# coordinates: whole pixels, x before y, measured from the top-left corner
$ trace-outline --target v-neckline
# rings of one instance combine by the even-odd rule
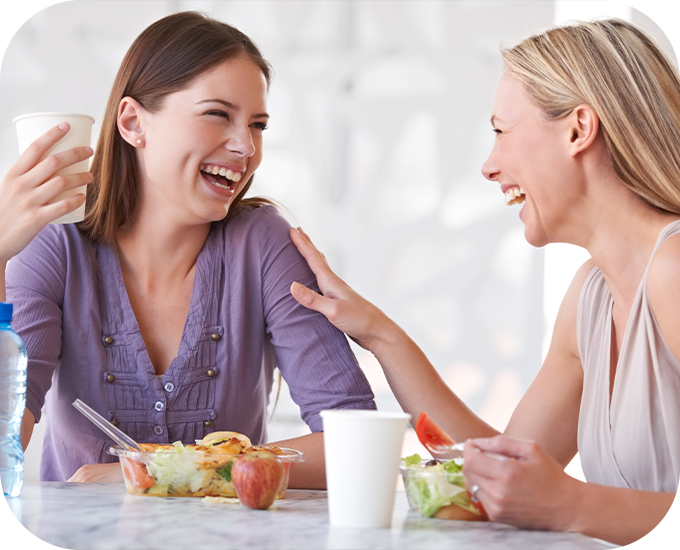
[[[627,346],[631,329],[631,321],[632,313],[641,300],[650,265],[660,244],[665,240],[665,236],[669,227],[680,220],[676,220],[664,226],[659,233],[636,291],[628,316],[615,366],[614,381],[611,380],[613,336],[612,331],[614,324],[613,313],[614,299],[607,284],[607,292],[609,297],[608,316],[607,337],[609,344],[607,354],[607,397],[609,420],[611,426],[611,413],[617,388],[621,373],[621,367],[622,357]]]
[[[135,349],[140,363],[149,376],[164,378],[169,372],[175,378],[185,362],[178,360],[183,356],[187,355],[190,351],[196,348],[206,312],[206,302],[202,297],[212,295],[213,279],[210,275],[212,269],[209,263],[214,254],[210,254],[208,250],[213,233],[211,229],[197,257],[189,309],[184,324],[176,355],[162,375],[157,374],[151,360],[136,317],[130,301],[123,277],[118,252],[114,246],[108,247],[113,255],[120,305],[123,313],[122,324],[128,334],[134,339]]]

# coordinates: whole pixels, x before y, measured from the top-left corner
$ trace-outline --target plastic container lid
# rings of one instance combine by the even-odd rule
[[[13,312],[13,305],[10,303],[0,302],[0,322],[7,322],[11,321]]]

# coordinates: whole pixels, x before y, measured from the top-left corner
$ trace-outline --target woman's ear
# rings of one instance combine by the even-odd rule
[[[124,97],[120,102],[118,110],[117,123],[119,131],[124,140],[134,147],[137,148],[143,147],[144,141],[144,130],[146,119],[146,112],[139,102],[130,97]]]
[[[583,104],[576,107],[568,117],[569,139],[569,151],[572,157],[574,157],[586,150],[595,142],[599,132],[599,118],[595,111],[590,105]]]

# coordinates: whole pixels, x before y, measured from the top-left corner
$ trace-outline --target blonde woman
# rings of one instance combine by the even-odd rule
[[[487,179],[498,184],[507,201],[523,203],[519,213],[528,243],[538,247],[556,241],[584,246],[592,256],[578,271],[561,305],[547,358],[501,435],[470,411],[443,382],[417,345],[394,323],[335,276],[303,232],[292,230],[291,236],[317,275],[323,296],[295,283],[290,290],[299,302],[323,314],[377,357],[401,406],[415,417],[424,410],[457,440],[468,440],[464,454],[468,491],[483,504],[490,519],[524,528],[569,530],[621,544],[633,542],[652,530],[668,511],[678,487],[680,472],[680,193],[680,85],[677,70],[659,48],[640,30],[624,21],[606,20],[551,29],[502,52],[506,67],[497,88],[491,120],[497,141],[482,170]],[[587,483],[570,478],[563,469],[579,450]],[[479,451],[490,451],[516,460],[501,460]]]

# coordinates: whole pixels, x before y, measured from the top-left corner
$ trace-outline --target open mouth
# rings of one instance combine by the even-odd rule
[[[217,165],[207,164],[201,164],[199,168],[204,175],[204,178],[213,185],[221,189],[233,189],[234,184],[239,182],[241,179],[243,174],[240,172],[235,172],[229,169]]]
[[[520,204],[524,202],[526,196],[525,193],[521,187],[512,187],[504,193],[504,196],[506,205]]]

